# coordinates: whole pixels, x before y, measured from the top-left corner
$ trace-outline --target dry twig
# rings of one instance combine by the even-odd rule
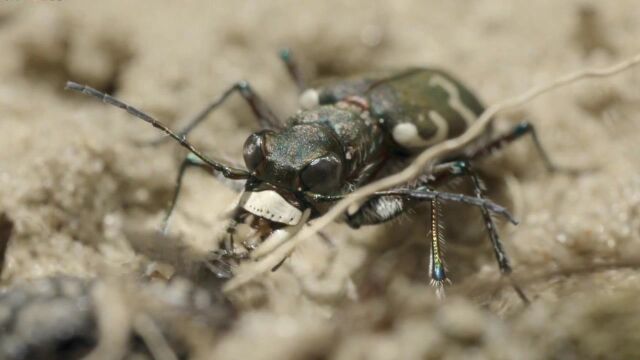
[[[85,359],[93,360],[121,359],[125,356],[130,335],[131,325],[131,309],[128,308],[122,288],[115,283],[115,281],[111,281],[107,283],[98,283],[92,291],[91,294],[96,309],[96,313],[99,336],[99,343],[94,349]]]
[[[462,148],[470,143],[484,132],[496,114],[522,105],[545,93],[587,78],[606,77],[619,73],[640,64],[640,53],[617,64],[606,68],[588,69],[571,73],[561,77],[552,82],[534,87],[519,95],[492,105],[486,109],[472,126],[464,133],[458,137],[446,141],[429,148],[420,153],[412,163],[402,171],[362,187],[337,203],[324,215],[313,222],[310,226],[305,228],[294,237],[258,262],[244,265],[242,271],[226,284],[225,291],[231,291],[249,282],[257,276],[270,270],[284,258],[288,257],[301,242],[310,237],[331,223],[345,212],[349,206],[362,200],[375,192],[390,188],[407,182],[418,176],[428,167],[444,156]]]
[[[161,331],[151,317],[143,313],[136,316],[133,321],[133,328],[143,340],[155,360],[177,360],[178,358],[164,336]]]

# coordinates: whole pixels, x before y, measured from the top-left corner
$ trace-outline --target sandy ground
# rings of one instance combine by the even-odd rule
[[[96,2],[63,0],[59,1],[5,1],[0,6],[0,208],[15,224],[0,286],[53,275],[138,277],[153,264],[169,264],[189,275],[190,264],[214,247],[225,222],[219,217],[237,195],[205,174],[190,173],[167,239],[156,235],[183,151],[174,144],[143,148],[136,143],[159,136],[155,130],[122,112],[62,89],[68,78],[110,92],[176,127],[235,81],[246,78],[282,117],[296,110],[296,92],[275,52],[284,45],[296,51],[306,77],[348,74],[364,70],[431,64],[447,68],[469,84],[488,105],[579,68],[611,64],[639,51],[640,8],[635,0],[596,1],[354,1],[348,2],[250,1]],[[640,260],[640,147],[638,140],[640,105],[640,70],[632,70],[609,79],[582,82],[547,95],[498,119],[498,129],[525,118],[536,124],[542,141],[558,164],[596,170],[576,176],[546,173],[529,140],[520,142],[482,166],[494,198],[511,209],[521,221],[520,226],[501,225],[501,233],[514,264],[516,278],[533,302],[525,307],[508,285],[502,283],[477,214],[460,207],[446,208],[449,239],[447,258],[453,282],[445,302],[437,302],[426,276],[425,220],[422,213],[387,226],[353,231],[340,224],[328,229],[334,248],[317,239],[306,242],[281,269],[230,295],[240,315],[207,354],[218,359],[415,359],[422,358],[533,359],[640,358],[640,279],[636,271]],[[192,135],[192,140],[206,150],[238,159],[245,137],[257,127],[244,103],[235,98]]]

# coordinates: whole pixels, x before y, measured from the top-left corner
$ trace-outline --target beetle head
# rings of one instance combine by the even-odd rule
[[[307,191],[324,194],[331,194],[340,191],[343,184],[344,157],[340,143],[330,129],[320,124],[298,124],[278,132],[267,130],[252,134],[245,143],[243,155],[247,167],[259,182],[265,182],[279,189],[294,192],[302,192]]]
[[[252,134],[245,142],[243,154],[245,163],[251,174],[252,178],[247,182],[245,191],[251,196],[241,205],[249,212],[278,222],[291,223],[298,217],[294,208],[298,210],[308,207],[310,200],[305,194],[338,194],[344,186],[345,161],[342,146],[331,129],[320,123],[302,123],[285,128],[280,131],[266,130]]]

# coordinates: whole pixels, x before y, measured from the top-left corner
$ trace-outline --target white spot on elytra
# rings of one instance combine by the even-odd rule
[[[392,136],[397,143],[407,148],[420,148],[432,145],[442,141],[446,138],[448,131],[448,125],[445,119],[438,113],[432,110],[428,115],[436,128],[436,132],[430,139],[425,139],[421,137],[415,124],[408,122],[399,124],[395,126],[392,132]]]
[[[461,115],[466,122],[467,126],[471,126],[477,117],[461,100],[459,91],[457,87],[450,81],[443,77],[438,75],[435,75],[430,79],[429,84],[433,86],[439,86],[447,92],[448,96],[448,103],[450,107]]]
[[[311,88],[306,90],[299,96],[299,104],[302,109],[307,110],[315,108],[319,105],[319,94],[317,90]]]
[[[392,134],[395,141],[399,144],[406,147],[420,147],[424,140],[421,138],[415,125],[411,123],[401,123],[394,127]]]
[[[428,112],[429,117],[432,121],[436,127],[436,132],[429,141],[430,143],[429,145],[445,140],[448,134],[448,124],[446,120],[437,112],[432,110]]]

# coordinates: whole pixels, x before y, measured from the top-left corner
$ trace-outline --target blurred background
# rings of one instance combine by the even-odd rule
[[[508,1],[504,0],[416,1],[131,1],[27,0],[0,2],[0,209],[14,225],[0,277],[0,286],[8,292],[16,284],[62,274],[76,277],[144,279],[150,274],[181,275],[215,293],[218,285],[204,280],[195,263],[213,249],[225,224],[220,215],[235,201],[236,195],[211,177],[195,171],[189,174],[167,238],[156,235],[184,152],[171,142],[153,148],[139,144],[159,137],[158,131],[121,111],[63,89],[65,81],[73,80],[112,94],[177,128],[236,81],[246,79],[282,118],[297,110],[297,91],[276,54],[281,47],[292,48],[307,79],[346,75],[377,69],[432,65],[449,70],[489,105],[576,70],[613,64],[639,52],[640,8],[636,0],[599,1]],[[533,122],[545,147],[558,164],[594,170],[576,176],[546,173],[529,140],[518,142],[482,165],[492,198],[511,209],[522,223],[516,227],[502,223],[500,231],[514,266],[514,276],[533,302],[526,307],[500,277],[478,214],[463,207],[445,207],[448,240],[446,257],[453,283],[444,302],[439,302],[427,282],[427,225],[420,213],[385,226],[351,230],[338,223],[327,231],[334,246],[318,238],[306,242],[280,269],[229,295],[235,314],[225,331],[201,330],[208,340],[175,355],[186,358],[247,359],[537,359],[640,358],[640,317],[637,299],[640,294],[640,188],[639,165],[640,69],[631,70],[614,77],[581,82],[548,94],[497,119],[498,131],[522,119]],[[221,108],[190,137],[202,149],[239,162],[243,142],[256,126],[246,105],[237,97]],[[172,353],[150,351],[151,357],[171,359]],[[17,338],[30,338],[28,330]]]

